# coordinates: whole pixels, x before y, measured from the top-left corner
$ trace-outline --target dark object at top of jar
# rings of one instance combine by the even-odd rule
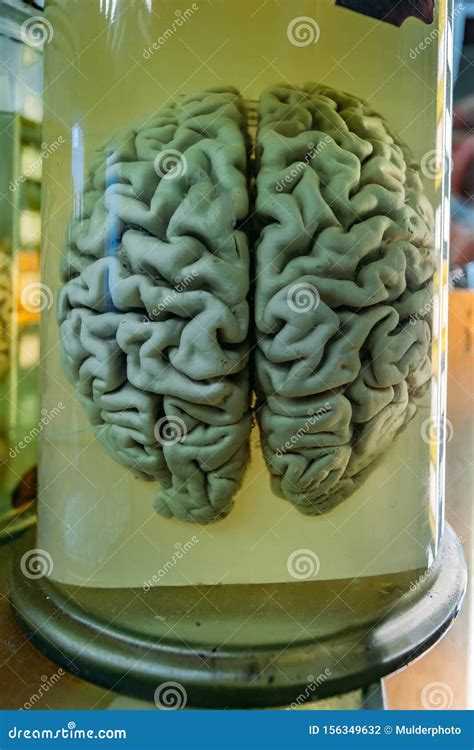
[[[380,20],[391,24],[400,27],[408,17],[415,17],[427,24],[433,23],[434,15],[435,0],[403,0],[395,4],[390,0],[336,0],[336,5]]]
[[[20,508],[28,503],[34,502],[37,497],[37,487],[38,483],[37,468],[35,465],[27,471],[21,478],[13,492],[12,499],[12,504],[14,508]]]

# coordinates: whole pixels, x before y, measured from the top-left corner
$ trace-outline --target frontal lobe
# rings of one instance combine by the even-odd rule
[[[161,483],[155,506],[162,515],[202,523],[213,522],[229,513],[247,461],[249,437],[248,320],[249,255],[247,237],[240,227],[247,215],[245,112],[238,94],[232,90],[217,90],[186,97],[152,114],[135,128],[117,133],[93,158],[80,207],[71,221],[62,270],[59,315],[63,367],[68,379],[74,384],[99,440],[113,457],[143,479]]]
[[[433,268],[432,209],[423,192],[418,169],[407,147],[396,139],[383,119],[358,98],[322,86],[308,85],[301,89],[282,86],[265,91],[260,101],[257,141],[257,186],[256,213],[259,233],[256,251],[255,321],[257,332],[256,373],[258,400],[257,408],[263,449],[276,494],[293,502],[304,514],[317,514],[327,511],[353,493],[416,411],[416,401],[426,390],[430,375],[430,324],[422,315],[430,308]]]

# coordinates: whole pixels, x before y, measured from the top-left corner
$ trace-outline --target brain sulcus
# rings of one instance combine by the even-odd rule
[[[431,374],[429,314],[433,271],[433,215],[410,151],[366,103],[353,96],[312,84],[299,88],[279,85],[264,92],[259,100],[255,153],[249,131],[250,117],[238,92],[231,88],[197,93],[152,113],[136,127],[116,133],[93,157],[82,199],[71,220],[61,272],[62,282],[58,305],[63,366],[103,447],[138,477],[159,483],[155,506],[162,515],[200,523],[211,523],[228,515],[248,464],[252,415],[258,422],[261,446],[275,492],[307,515],[324,513],[354,493],[416,412],[417,402],[427,390]]]

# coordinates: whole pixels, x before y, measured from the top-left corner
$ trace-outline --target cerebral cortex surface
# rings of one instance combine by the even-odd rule
[[[256,210],[261,229],[256,251],[255,323],[257,331],[256,371],[261,442],[275,493],[293,502],[305,514],[318,514],[331,508],[359,488],[361,481],[413,415],[416,401],[430,380],[430,326],[418,312],[429,307],[433,271],[432,208],[423,193],[419,174],[408,149],[394,138],[383,119],[357,98],[316,85],[300,90],[281,86],[265,92],[260,100],[257,144],[258,166]]]
[[[244,107],[237,94],[230,90],[190,96],[152,115],[137,128],[118,133],[97,155],[85,188],[82,213],[71,221],[59,309],[64,372],[76,387],[99,440],[113,457],[143,479],[160,482],[156,508],[163,515],[203,523],[214,521],[228,513],[247,462],[249,435],[248,325],[249,255],[247,237],[238,225],[248,214]]]
[[[229,512],[244,474],[249,453],[251,394],[254,389],[262,448],[275,492],[308,515],[325,512],[353,493],[412,416],[430,378],[430,327],[419,311],[429,309],[433,270],[432,213],[409,150],[392,135],[385,121],[356,97],[315,85],[299,89],[282,86],[264,92],[260,100],[256,152],[256,190],[252,184],[246,109],[236,90],[224,89],[189,96],[152,114],[135,128],[118,133],[98,152],[90,168],[80,210],[71,221],[62,273],[59,316],[64,371],[76,388],[100,442],[113,457],[143,479],[159,483],[156,506],[161,515],[202,523],[217,521]],[[254,296],[254,323],[249,324],[249,296]]]

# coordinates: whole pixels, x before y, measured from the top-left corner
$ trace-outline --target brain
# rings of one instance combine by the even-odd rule
[[[274,492],[308,515],[326,512],[354,492],[413,415],[430,379],[430,324],[419,311],[429,310],[433,272],[432,211],[410,152],[391,132],[385,121],[358,98],[313,84],[303,88],[275,87],[261,94],[254,163],[248,125],[251,118],[237,91],[228,88],[191,95],[153,113],[136,127],[119,132],[94,156],[80,208],[72,217],[61,272],[59,319],[63,366],[104,448],[138,477],[160,484],[155,505],[161,515],[204,524],[228,515],[247,467],[253,411]]]

